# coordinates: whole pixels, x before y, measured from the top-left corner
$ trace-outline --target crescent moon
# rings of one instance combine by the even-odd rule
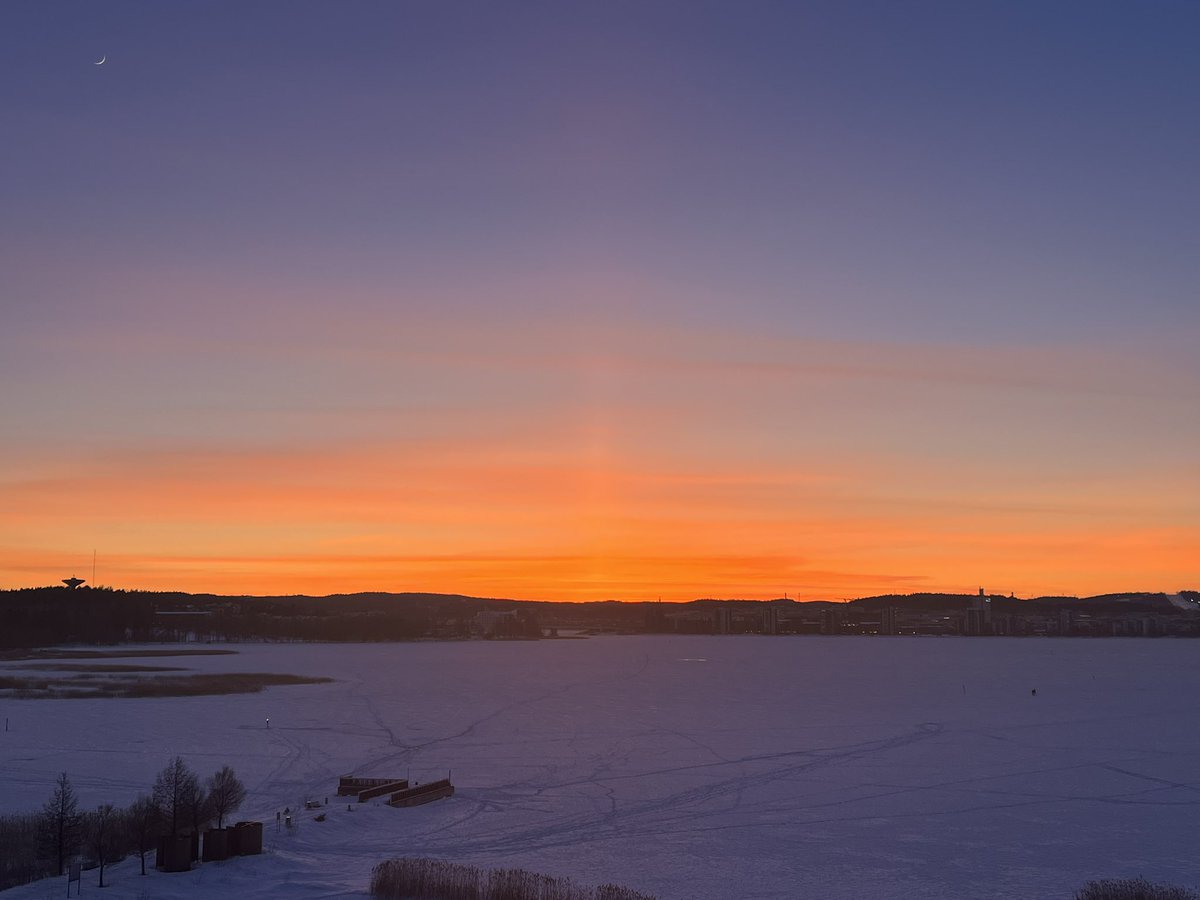
[[[93,64],[98,66],[104,64],[106,60],[106,55],[102,56],[101,60],[98,61]]]

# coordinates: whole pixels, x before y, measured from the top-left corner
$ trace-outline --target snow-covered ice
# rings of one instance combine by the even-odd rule
[[[1193,886],[1200,882],[1197,815],[1200,805],[1200,641],[1151,640],[644,636],[534,642],[409,643],[368,645],[237,645],[238,655],[154,661],[201,671],[261,671],[332,676],[335,683],[271,688],[260,694],[168,699],[37,701],[0,700],[10,731],[0,734],[0,811],[35,810],[46,800],[56,774],[67,770],[85,806],[132,801],[175,753],[205,777],[228,762],[252,790],[243,814],[267,821],[265,855],[203,866],[184,875],[137,875],[136,859],[110,869],[108,898],[335,897],[364,892],[372,864],[391,856],[424,855],[489,866],[517,866],[595,883],[613,881],[672,900],[1069,897],[1089,877],[1138,875]],[[412,809],[390,809],[378,801],[348,809],[334,797],[337,775],[352,773],[434,780],[452,769],[456,796]],[[327,822],[302,812],[294,831],[275,831],[275,811],[330,797]],[[6,892],[12,900],[62,895],[58,879]],[[85,892],[95,895],[95,872],[85,874]]]

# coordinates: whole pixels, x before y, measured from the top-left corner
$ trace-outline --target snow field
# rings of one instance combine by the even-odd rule
[[[1197,885],[1200,736],[1200,641],[640,636],[555,641],[321,645],[236,645],[239,655],[158,660],[197,672],[256,671],[332,676],[335,683],[271,688],[260,694],[167,699],[0,702],[11,729],[0,735],[0,811],[40,808],[60,771],[68,771],[84,805],[130,802],[177,753],[204,777],[228,762],[251,790],[243,815],[268,822],[264,856],[205,865],[188,874],[137,876],[136,860],[112,868],[106,898],[335,897],[364,892],[371,866],[386,857],[426,855],[486,866],[517,866],[594,883],[613,881],[672,900],[783,900],[1068,897],[1088,878],[1133,875]],[[334,796],[338,774],[397,775],[422,782],[444,776],[452,769],[456,797],[397,811],[377,801],[347,810]],[[275,832],[274,811],[329,796],[328,822],[301,812],[296,830]],[[7,892],[13,900],[62,895],[57,880]]]

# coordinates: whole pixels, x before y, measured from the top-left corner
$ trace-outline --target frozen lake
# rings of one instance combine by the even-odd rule
[[[424,855],[485,865],[524,867],[594,883],[614,881],[672,900],[1069,897],[1089,877],[1138,875],[1193,886],[1200,882],[1200,716],[1200,641],[1153,640],[643,636],[533,642],[482,642],[367,645],[237,645],[238,655],[143,661],[204,671],[257,671],[332,676],[335,683],[271,688],[260,694],[167,699],[0,702],[10,730],[0,734],[0,811],[34,810],[47,800],[56,774],[67,770],[84,804],[131,801],[177,753],[204,777],[228,762],[252,790],[243,814],[270,819],[265,857],[204,866],[190,875],[137,877],[117,868],[110,898],[240,892],[246,897],[276,895],[283,880],[291,897],[333,897],[364,890],[371,865],[389,856]],[[336,776],[351,773],[433,780],[452,770],[457,796],[414,809],[335,805]],[[330,796],[329,820],[276,834],[274,811]],[[29,886],[10,895],[39,898],[46,889]]]

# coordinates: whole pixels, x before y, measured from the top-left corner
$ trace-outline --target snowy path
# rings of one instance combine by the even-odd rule
[[[176,752],[204,775],[229,762],[252,790],[246,811],[274,823],[275,810],[330,796],[328,822],[303,821],[293,833],[268,831],[264,857],[206,866],[188,875],[136,877],[128,866],[115,869],[108,898],[282,896],[331,898],[363,890],[372,864],[394,855],[429,855],[485,865],[512,865],[652,891],[665,900],[1068,897],[1088,877],[1135,874],[1192,885],[1200,882],[1193,837],[1200,822],[1200,723],[1192,698],[1200,688],[1200,641],[630,637],[534,643],[240,646],[238,656],[188,658],[182,663],[200,671],[269,671],[333,676],[335,683],[269,689],[258,695],[142,700],[0,701],[11,730],[0,735],[0,811],[34,809],[43,802],[58,771],[67,770],[86,804],[130,801]],[[450,800],[401,811],[371,803],[348,810],[333,797],[338,774],[396,774],[427,782],[450,770],[459,792]],[[58,895],[58,883],[11,891],[13,899]]]

